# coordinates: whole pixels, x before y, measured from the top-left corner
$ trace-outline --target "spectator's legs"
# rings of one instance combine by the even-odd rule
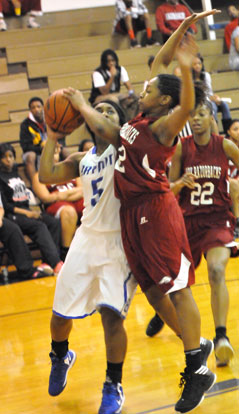
[[[60,212],[61,230],[61,259],[64,261],[70,245],[76,230],[78,218],[78,215],[74,207],[70,205],[63,207]]]
[[[49,214],[48,214],[44,212],[42,214],[42,220],[46,225],[58,250],[59,251],[60,250],[61,242],[61,223],[59,219],[57,219]]]
[[[16,266],[19,276],[26,279],[32,276],[34,272],[33,264],[33,260],[28,247],[25,241],[21,230],[18,225],[4,217],[3,221],[3,225],[0,229],[0,239],[8,250],[10,256],[13,261],[13,264]]]
[[[43,261],[49,264],[53,268],[60,262],[60,258],[56,246],[46,225],[43,221],[31,218],[25,217],[27,216],[17,214],[15,220],[21,229],[23,233],[28,235],[39,247],[43,258]]]
[[[222,122],[224,133],[225,134],[227,134],[227,131],[230,125],[231,120],[231,116],[229,107],[227,103],[223,101],[222,100],[219,106],[219,109],[222,113]]]
[[[211,101],[213,114],[214,118],[218,124],[218,118],[217,116],[218,108],[217,104],[213,101]]]

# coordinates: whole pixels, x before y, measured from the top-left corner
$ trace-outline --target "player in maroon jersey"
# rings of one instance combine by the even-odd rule
[[[195,267],[199,265],[202,254],[206,256],[209,280],[211,288],[211,306],[214,320],[216,335],[214,339],[214,343],[217,366],[227,365],[233,356],[234,352],[227,336],[226,327],[229,304],[229,298],[225,280],[225,269],[231,255],[238,255],[237,245],[233,239],[233,232],[236,220],[230,210],[231,200],[229,191],[228,160],[231,159],[235,166],[239,168],[239,149],[234,143],[224,137],[212,134],[210,125],[212,114],[211,102],[207,101],[197,106],[190,119],[190,124],[193,132],[192,136],[181,139],[174,154],[169,174],[169,178],[172,183],[171,188],[175,195],[179,195],[179,203],[183,212],[187,233]]]
[[[91,130],[116,146],[119,154],[115,172],[115,192],[121,203],[121,217],[122,237],[127,258],[134,274],[149,302],[160,313],[160,306],[169,292],[176,310],[185,351],[187,367],[182,375],[183,392],[175,408],[177,412],[185,413],[195,408],[203,399],[203,395],[214,384],[216,377],[207,367],[201,364],[200,335],[200,316],[189,286],[194,283],[194,270],[182,214],[177,202],[170,189],[165,172],[167,162],[173,155],[177,141],[176,136],[184,125],[194,107],[194,88],[191,72],[191,65],[195,51],[195,45],[192,38],[188,38],[180,47],[176,41],[165,59],[170,60],[176,48],[178,49],[178,60],[182,73],[182,87],[179,79],[172,75],[159,75],[151,79],[139,100],[142,113],[119,129],[87,105],[81,92],[71,88],[65,89],[65,94],[84,117]],[[156,57],[152,69],[154,76],[162,54],[165,49],[162,48]],[[193,21],[187,18],[187,24]],[[169,39],[170,44],[175,40]],[[169,110],[175,107],[174,112]]]

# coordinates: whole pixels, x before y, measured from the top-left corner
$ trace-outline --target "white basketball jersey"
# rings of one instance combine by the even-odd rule
[[[114,197],[114,171],[116,156],[116,149],[111,145],[109,145],[102,155],[96,155],[96,146],[89,150],[79,164],[79,171],[83,187],[84,201],[84,206],[83,215],[81,219],[81,223],[85,228],[89,228],[95,231],[107,232],[120,231],[120,223],[119,214],[120,202]]]

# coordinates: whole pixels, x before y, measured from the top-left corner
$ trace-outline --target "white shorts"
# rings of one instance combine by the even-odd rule
[[[137,284],[129,268],[123,249],[120,232],[113,232],[108,234],[104,234],[87,229],[82,224],[76,232],[65,261],[57,279],[53,308],[54,314],[67,318],[83,318],[92,314],[104,306],[110,308],[119,314],[122,318],[126,317],[130,303],[136,290]]]

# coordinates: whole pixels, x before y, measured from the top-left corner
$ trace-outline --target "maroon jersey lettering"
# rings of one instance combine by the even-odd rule
[[[228,160],[223,149],[223,137],[212,134],[210,141],[208,145],[202,146],[195,143],[192,136],[181,139],[182,145],[182,173],[189,172],[196,175],[194,190],[184,187],[180,193],[179,202],[185,216],[189,216],[203,213],[208,214],[215,212],[229,211],[231,203],[229,192],[228,169]]]
[[[115,196],[121,200],[128,200],[146,193],[164,193],[170,191],[169,184],[166,175],[166,167],[172,156],[175,150],[175,145],[171,147],[167,147],[160,144],[154,137],[149,125],[157,119],[146,118],[140,114],[135,118],[122,126],[120,133],[121,145],[118,151],[118,158],[115,167]]]

